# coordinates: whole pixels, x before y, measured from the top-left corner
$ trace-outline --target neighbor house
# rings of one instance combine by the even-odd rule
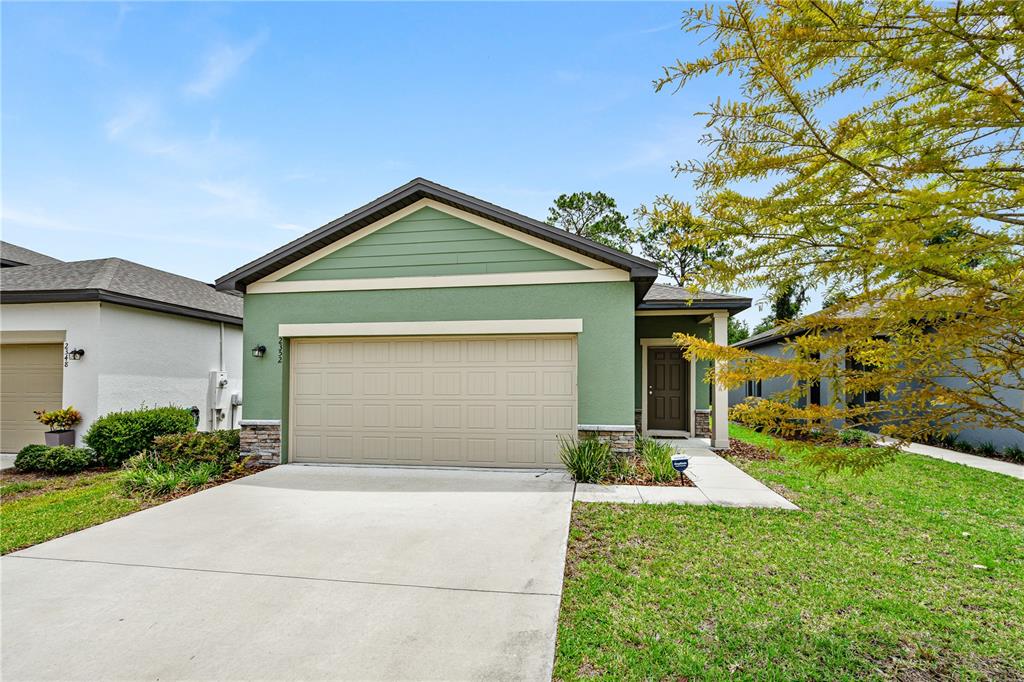
[[[0,450],[11,453],[30,443],[42,443],[45,428],[35,420],[34,410],[50,410],[71,404],[82,413],[84,422],[76,428],[78,442],[94,419],[111,411],[172,404],[196,409],[200,429],[231,428],[240,419],[242,298],[220,292],[208,284],[116,258],[63,262],[5,242],[0,245],[0,373],[2,400]]]
[[[728,315],[749,307],[748,299],[657,285],[655,264],[423,179],[417,179],[216,280],[217,289],[245,294],[245,412],[242,424],[243,451],[275,461],[502,467],[558,467],[559,438],[594,436],[611,442],[617,451],[631,452],[637,429],[650,434],[711,437],[717,446],[727,446],[727,392],[705,382],[706,366],[686,361],[672,342],[672,332],[688,332],[726,343]]]
[[[841,385],[824,376],[821,381],[805,383],[800,392],[800,406],[810,403],[821,405],[852,403],[884,399],[878,392],[846,396]],[[789,340],[802,332],[785,331],[782,327],[776,327],[731,345],[772,357],[790,357],[792,350]],[[959,440],[975,446],[989,442],[999,449],[1013,446],[1024,447],[1024,435],[1019,431],[1003,428],[968,428],[955,431]],[[794,387],[793,379],[785,376],[759,381],[750,381],[729,390],[729,406],[738,404],[749,398],[771,398]],[[1002,399],[1020,404],[1024,401],[1024,388],[1017,390],[996,389]],[[951,387],[963,386],[965,380],[950,377],[939,381]]]

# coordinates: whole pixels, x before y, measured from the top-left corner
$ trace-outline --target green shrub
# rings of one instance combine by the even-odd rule
[[[125,493],[155,496],[166,495],[184,489],[201,487],[218,478],[225,472],[225,466],[215,461],[185,461],[169,462],[161,460],[151,452],[145,452],[130,458],[125,462],[120,481],[121,488]]]
[[[984,442],[977,445],[976,452],[980,455],[990,457],[998,454],[998,450],[992,442]]]
[[[27,472],[39,470],[39,463],[43,454],[51,448],[49,446],[36,444],[31,444],[23,447],[16,456],[14,465],[18,470]]]
[[[1010,461],[1017,463],[1024,464],[1024,448],[1014,445],[1006,448],[1003,452],[1003,456]]]
[[[636,477],[637,469],[633,458],[622,456],[612,453],[609,462],[606,478],[613,481],[621,481],[630,480]]]
[[[156,437],[169,434],[195,432],[195,424],[190,411],[179,407],[161,407],[152,409],[142,408],[135,410],[109,413],[94,422],[84,438],[85,442],[95,450],[101,462],[109,466],[117,466],[132,456],[149,448]]]
[[[212,462],[227,466],[236,461],[240,453],[240,435],[238,429],[208,432],[194,432],[168,435],[155,438],[152,446],[148,451],[153,457],[163,462],[174,465],[181,463],[204,462]]]
[[[96,463],[94,451],[84,448],[75,448],[67,446],[59,446],[48,448],[39,454],[36,464],[37,470],[47,473],[56,474],[72,473],[80,471],[92,466]]]
[[[644,439],[640,456],[655,482],[667,482],[673,480],[678,475],[672,465],[672,457],[675,453],[675,449],[671,444],[657,441],[652,439]]]
[[[199,488],[220,476],[223,472],[223,468],[217,462],[200,462],[183,471],[183,485],[187,488]]]
[[[560,448],[559,457],[576,482],[593,483],[600,481],[608,471],[612,456],[611,448],[608,444],[593,438],[588,438],[580,440],[575,438],[565,438],[559,437]]]
[[[868,446],[874,443],[874,436],[868,432],[856,429],[847,429],[839,432],[838,436],[841,443],[848,446]]]

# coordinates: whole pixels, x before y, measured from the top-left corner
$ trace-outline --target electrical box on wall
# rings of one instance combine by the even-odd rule
[[[230,406],[230,395],[228,391],[228,377],[226,371],[212,370],[209,375],[208,394],[208,400],[209,428],[214,429],[224,428],[223,424],[229,412]]]

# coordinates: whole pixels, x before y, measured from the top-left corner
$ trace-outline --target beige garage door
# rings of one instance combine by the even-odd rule
[[[61,344],[1,344],[0,349],[0,449],[4,452],[16,452],[26,445],[32,443],[43,443],[43,433],[47,428],[36,421],[33,411],[38,409],[51,410],[62,407],[63,354]]]
[[[292,340],[291,350],[291,378],[290,461],[318,462],[536,468],[559,466],[557,436],[576,433],[576,336],[487,337],[444,337]]]

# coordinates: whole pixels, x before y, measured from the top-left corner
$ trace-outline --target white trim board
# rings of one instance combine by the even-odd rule
[[[246,294],[387,290],[494,286],[629,281],[629,275],[626,271],[605,269],[601,270],[579,270],[540,272],[477,274],[469,275],[427,276],[349,279],[285,281],[262,281],[248,285]]]
[[[525,334],[553,334],[580,333],[583,329],[583,319],[568,319],[490,320],[477,320],[351,323],[279,324],[278,335],[282,337],[410,336]]]
[[[687,309],[657,310],[636,310],[634,314],[637,317],[674,316],[692,316],[703,315],[708,316],[709,313],[720,312],[728,312],[724,310],[702,308],[700,309],[688,308]]]
[[[258,280],[247,287],[247,293],[252,291],[253,284],[277,282],[282,278],[399,220],[425,207],[429,207],[454,217],[487,229],[595,270],[616,270],[625,274],[628,281],[628,272],[563,247],[465,211],[447,205],[429,198],[424,198],[376,222],[362,228]]]

